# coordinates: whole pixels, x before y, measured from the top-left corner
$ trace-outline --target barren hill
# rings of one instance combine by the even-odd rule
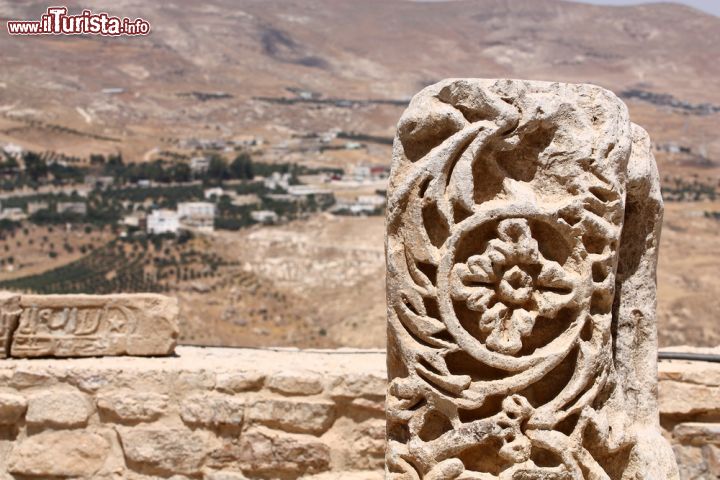
[[[300,88],[328,97],[358,99],[406,99],[425,85],[445,77],[513,77],[596,83],[620,92],[632,89],[672,96],[683,102],[720,104],[720,19],[680,5],[662,4],[628,7],[604,7],[554,0],[466,0],[447,2],[415,2],[399,0],[286,0],[193,2],[189,0],[158,3],[125,0],[93,2],[95,10],[132,18],[141,16],[153,24],[148,37],[115,38],[0,35],[0,110],[6,119],[33,119],[78,130],[75,134],[49,129],[49,135],[14,125],[0,126],[0,130],[16,127],[9,136],[23,142],[81,153],[88,149],[122,150],[137,155],[158,143],[160,136],[182,136],[205,130],[230,134],[246,130],[261,131],[270,124],[317,130],[336,127],[390,135],[400,107],[372,106],[349,112],[328,108],[313,112],[254,101],[257,96],[291,96],[286,88]],[[38,19],[46,6],[43,2],[14,2],[0,1],[0,19]],[[709,127],[691,118],[688,139],[712,136]],[[221,100],[199,101],[195,93],[227,93]],[[652,118],[648,126],[656,138],[664,119]],[[125,93],[114,95],[100,93],[105,88],[123,88]],[[71,1],[70,13],[79,13],[81,4]],[[720,151],[717,139],[709,144],[713,152]],[[672,116],[674,112],[653,113],[652,117]],[[82,132],[107,138],[82,137]]]
[[[389,138],[408,98],[424,86],[446,77],[506,77],[595,83],[616,91],[629,105],[633,120],[646,128],[656,144],[661,175],[681,186],[698,183],[720,188],[720,49],[720,18],[669,2],[631,7],[605,7],[555,0],[459,0],[455,1],[357,0],[226,0],[154,2],[135,0],[93,1],[93,11],[149,20],[153,29],[148,37],[107,38],[87,36],[14,37],[0,31],[0,144],[15,143],[34,150],[49,150],[85,158],[92,153],[122,152],[125,158],[137,162],[192,138],[231,139],[250,134],[265,139],[264,159],[341,166],[362,162],[389,164],[390,148],[382,142],[363,151],[291,154],[274,148],[293,136],[316,135],[334,128]],[[210,294],[189,284],[178,288],[189,334],[185,340],[217,343],[383,346],[382,218],[355,219],[320,216],[309,221],[210,237],[218,253],[244,265],[240,279],[253,278],[246,289],[237,278],[224,278]],[[716,344],[720,339],[716,318],[720,293],[717,235],[720,202],[668,203],[659,272],[661,336],[664,343]],[[0,20],[39,19],[47,3],[0,0]],[[210,330],[203,321],[208,311],[218,319]],[[70,13],[78,13],[85,4],[69,2]],[[320,274],[334,282],[317,282]]]

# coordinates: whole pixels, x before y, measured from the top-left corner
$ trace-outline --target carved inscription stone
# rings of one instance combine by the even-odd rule
[[[595,86],[509,80],[449,79],[427,88],[414,97],[399,123],[394,148],[387,214],[388,371],[386,478],[390,480],[676,479],[677,469],[671,449],[660,434],[656,396],[655,271],[662,213],[657,170],[646,132],[630,122],[626,106],[610,92]]]
[[[17,311],[3,304],[2,318],[10,317],[10,312],[17,312],[18,322],[12,336],[11,357],[77,357],[88,356],[133,355],[147,356],[173,354],[178,335],[178,307],[176,299],[154,294],[120,294],[116,295],[20,295]]]

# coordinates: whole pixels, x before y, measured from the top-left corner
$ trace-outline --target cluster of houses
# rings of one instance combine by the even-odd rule
[[[7,156],[15,159],[20,160],[24,151],[24,149],[19,145],[11,143],[6,143],[1,148],[2,152]]]
[[[389,177],[390,171],[389,166],[379,165],[358,164],[354,166],[349,173],[343,174],[339,172],[335,173],[329,173],[324,175],[324,182],[341,185],[354,186],[370,184],[385,183]]]
[[[374,215],[381,214],[384,210],[386,203],[386,197],[383,191],[379,191],[372,195],[361,195],[357,196],[354,202],[340,202],[334,205],[330,211],[333,213],[354,215],[358,216],[369,215]]]
[[[264,144],[264,140],[262,137],[248,136],[242,136],[231,140],[221,139],[214,139],[192,138],[177,140],[177,144],[179,148],[190,150],[201,150],[222,151],[229,152],[244,148],[260,146]]]
[[[136,212],[125,217],[122,222],[125,227],[145,231],[149,234],[176,234],[181,230],[188,230],[206,233],[214,232],[214,224],[216,212],[216,204],[209,202],[180,202],[175,210],[167,209],[160,209],[154,210],[146,216],[141,212]]]

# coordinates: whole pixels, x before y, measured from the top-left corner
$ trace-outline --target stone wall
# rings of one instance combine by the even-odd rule
[[[2,360],[0,373],[0,480],[37,478],[148,479],[155,478],[229,480],[248,478],[295,479],[299,477],[338,479],[340,471],[380,471],[383,465],[385,368],[383,352],[334,352],[322,353],[241,349],[180,348],[174,358],[146,358],[114,357],[79,359]]]
[[[178,348],[176,358],[115,358],[4,360],[0,364],[0,480],[59,479],[187,479],[232,480],[248,479],[377,480],[383,479],[385,356],[384,351],[314,351]],[[673,439],[683,479],[717,479],[720,471],[720,363],[664,361],[660,363],[660,400],[663,427]]]
[[[660,361],[659,376],[659,395],[661,415],[661,423],[667,434],[672,436],[674,450],[680,469],[681,478],[689,480],[720,480],[720,363],[677,361]],[[713,349],[705,349],[682,347],[667,349],[687,352],[720,354],[720,347]]]

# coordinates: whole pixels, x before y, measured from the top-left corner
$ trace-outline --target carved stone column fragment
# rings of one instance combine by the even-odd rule
[[[170,355],[174,350],[179,335],[177,299],[154,294],[119,294],[115,295],[26,295],[10,296],[13,302],[0,304],[2,319],[13,318],[12,329],[5,329],[11,340],[10,353],[12,357],[72,357],[118,355]]]
[[[626,106],[610,92],[596,86],[509,80],[449,79],[426,88],[414,97],[398,124],[388,196],[386,251],[387,259],[388,363],[390,382],[388,391],[386,477],[393,480],[512,479],[677,479],[677,469],[670,447],[660,435],[656,402],[655,270],[662,212],[658,177],[647,134],[630,122]]]

